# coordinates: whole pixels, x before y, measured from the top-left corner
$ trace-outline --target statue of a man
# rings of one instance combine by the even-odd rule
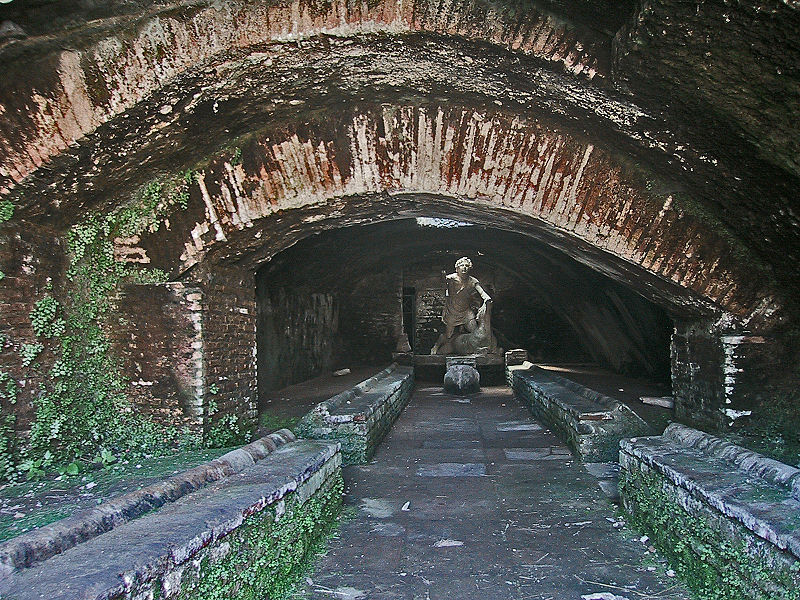
[[[455,266],[456,272],[449,275],[442,271],[446,286],[446,295],[442,318],[446,328],[445,332],[441,334],[431,351],[431,355],[437,354],[443,349],[452,346],[451,341],[458,326],[463,326],[467,333],[475,332],[479,326],[476,313],[472,305],[472,299],[476,294],[484,301],[478,313],[487,313],[493,300],[484,290],[477,279],[469,275],[472,265],[471,259],[463,257],[456,261]]]

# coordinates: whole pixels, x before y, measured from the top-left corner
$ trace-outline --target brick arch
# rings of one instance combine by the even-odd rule
[[[54,157],[69,150],[75,143],[185,73],[224,57],[260,45],[302,40],[322,34],[341,36],[427,32],[483,42],[541,60],[582,80],[602,80],[608,76],[608,40],[588,28],[573,25],[528,5],[522,14],[513,8],[477,1],[415,0],[380,0],[368,3],[352,0],[292,0],[282,3],[223,0],[182,7],[173,5],[145,13],[93,22],[90,30],[65,32],[55,41],[39,37],[19,43],[0,58],[0,62],[13,85],[0,89],[0,114],[9,126],[0,130],[0,195],[8,194],[20,182]]]
[[[685,310],[692,305],[707,311],[724,311],[746,323],[770,317],[781,303],[761,289],[761,282],[748,265],[740,262],[725,237],[700,220],[676,207],[672,197],[652,194],[609,151],[561,130],[524,118],[458,107],[385,106],[371,110],[356,110],[341,122],[341,129],[307,134],[264,135],[251,139],[239,162],[218,157],[199,173],[193,192],[193,209],[171,220],[171,231],[135,240],[121,240],[117,252],[151,262],[178,276],[195,265],[248,260],[248,252],[268,257],[295,240],[323,228],[417,214],[455,216],[536,235],[647,295],[647,288],[661,288],[654,296],[671,311]]]

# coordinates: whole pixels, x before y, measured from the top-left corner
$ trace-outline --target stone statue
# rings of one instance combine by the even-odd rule
[[[491,330],[490,320],[492,300],[482,287],[477,279],[469,275],[472,265],[471,259],[462,256],[455,264],[456,272],[451,274],[442,273],[446,286],[446,295],[442,318],[446,328],[431,350],[431,355],[454,354],[458,355],[494,353],[498,347]],[[478,297],[483,301],[477,311],[473,307],[473,299]],[[457,328],[463,328],[463,332],[456,334]]]

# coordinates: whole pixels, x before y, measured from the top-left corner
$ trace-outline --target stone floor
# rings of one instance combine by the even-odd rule
[[[592,474],[607,475],[608,465],[586,466],[576,462],[555,436],[529,418],[529,414],[513,397],[507,387],[487,388],[480,394],[463,399],[448,395],[437,386],[420,387],[369,465],[346,467],[346,512],[352,516],[343,523],[339,537],[331,541],[327,555],[319,559],[303,593],[314,599],[429,599],[600,600],[690,598],[687,592],[650,548],[648,540],[629,529]]]

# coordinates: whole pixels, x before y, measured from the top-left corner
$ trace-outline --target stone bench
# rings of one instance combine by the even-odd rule
[[[350,389],[319,404],[302,419],[294,429],[298,436],[311,439],[333,439],[341,442],[344,464],[361,464],[369,460],[378,445],[410,400],[414,379],[413,368],[400,366],[394,363],[381,372]]]
[[[227,453],[211,461],[187,470],[156,483],[112,499],[95,508],[81,511],[71,516],[18,536],[0,544],[0,581],[18,569],[27,568],[149,512],[199,489],[208,484],[241,471],[251,466],[285,444],[296,440],[294,434],[285,428]]]
[[[194,598],[235,600],[249,598],[272,598],[286,592],[312,544],[326,531],[338,512],[342,497],[341,457],[338,444],[300,440],[284,444],[251,466],[164,505],[156,511],[127,522],[29,568],[14,571],[0,582],[0,596],[5,600],[62,600],[73,599],[110,600],[156,598]]]
[[[620,492],[625,507],[635,524],[650,536],[654,544],[668,557],[673,567],[702,598],[763,600],[800,598],[800,470],[747,450],[708,434],[677,424],[671,424],[661,436],[622,440],[620,454]]]
[[[648,425],[629,408],[617,400],[535,366],[528,361],[520,365],[506,367],[507,378],[516,396],[526,404],[536,418],[544,422],[560,436],[581,460],[592,462],[607,462],[616,461],[620,439],[650,433]]]

